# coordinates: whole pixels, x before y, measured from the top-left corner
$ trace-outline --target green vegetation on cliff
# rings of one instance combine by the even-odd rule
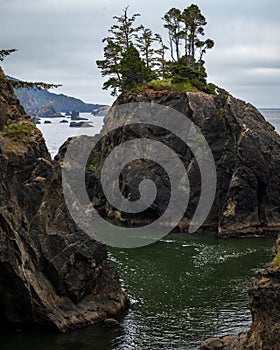
[[[35,128],[35,124],[32,122],[27,122],[23,123],[17,123],[5,126],[2,132],[3,136],[6,136],[15,141],[20,142],[28,143],[32,141],[33,132]]]
[[[167,31],[169,43],[166,47],[161,35],[153,33],[151,29],[146,28],[142,25],[136,26],[135,23],[140,14],[136,13],[129,17],[127,6],[123,11],[123,15],[114,17],[116,23],[109,28],[109,36],[103,39],[104,45],[104,59],[96,61],[102,75],[109,78],[103,85],[103,90],[111,89],[112,96],[118,93],[146,89],[177,91],[201,91],[211,94],[228,93],[213,84],[207,84],[207,76],[203,58],[206,52],[214,47],[214,41],[208,38],[204,40],[205,33],[204,28],[208,22],[197,5],[193,4],[183,10],[172,8],[163,16],[164,27]]]

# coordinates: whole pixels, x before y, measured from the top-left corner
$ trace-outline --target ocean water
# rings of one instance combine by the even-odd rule
[[[10,350],[17,350],[19,347],[24,350],[156,350],[197,350],[202,340],[208,337],[239,333],[247,329],[251,321],[248,305],[247,289],[250,279],[257,275],[258,269],[267,265],[271,260],[271,249],[275,240],[267,238],[220,240],[211,236],[189,236],[185,234],[170,234],[166,239],[149,246],[136,249],[123,249],[109,248],[109,255],[114,262],[121,277],[122,283],[132,299],[132,306],[124,316],[119,328],[109,330],[99,326],[94,326],[65,335],[45,332],[41,330],[26,331],[18,330],[17,332],[0,329],[0,339],[1,349]],[[69,128],[68,124],[59,124],[59,120],[52,119],[53,124],[42,124],[38,126],[43,133],[52,156],[56,154],[60,146],[68,137],[83,133],[90,135],[101,130],[103,119],[84,114],[85,117],[90,117],[94,125],[91,129],[81,129]],[[261,111],[270,123],[280,132],[280,110],[266,110]]]
[[[95,117],[88,113],[80,113],[80,116],[89,119],[93,126],[92,128],[70,128],[69,124],[65,123],[61,124],[60,121],[66,119],[70,122],[70,118],[42,118],[42,124],[36,125],[41,131],[46,141],[47,146],[53,158],[57,153],[60,146],[70,137],[81,135],[87,135],[92,136],[100,132],[103,125],[103,121],[104,117]],[[280,109],[260,109],[261,112],[266,119],[275,127],[276,131],[280,134]],[[44,120],[48,120],[52,122],[52,124],[44,124]]]
[[[89,113],[80,113],[80,117],[86,118],[93,126],[88,128],[73,128],[69,126],[71,119],[66,117],[58,118],[42,118],[41,121],[42,124],[38,124],[37,126],[41,131],[44,137],[49,151],[52,157],[56,155],[58,151],[60,146],[70,137],[81,135],[87,135],[92,136],[100,132],[103,122],[104,117],[93,116]],[[69,123],[59,123],[63,120],[68,120]],[[44,124],[44,121],[51,121],[51,124]]]
[[[260,111],[266,119],[269,122],[274,126],[276,131],[280,134],[280,109],[260,109]]]
[[[261,238],[220,240],[210,236],[189,236],[185,234],[171,234],[163,240],[152,245],[136,249],[109,249],[109,256],[114,262],[122,280],[123,285],[131,297],[132,305],[122,320],[119,328],[109,330],[99,326],[93,326],[65,335],[44,332],[40,330],[11,332],[0,328],[0,343],[3,350],[41,350],[197,350],[202,340],[208,337],[239,333],[247,329],[251,320],[248,304],[247,290],[250,279],[257,274],[257,270],[263,267],[271,261],[271,250],[274,240]]]

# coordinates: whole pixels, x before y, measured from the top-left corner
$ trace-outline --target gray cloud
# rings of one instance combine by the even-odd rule
[[[121,0],[117,1],[107,0],[98,1],[88,0],[8,0],[0,0],[0,30],[2,34],[1,48],[18,48],[19,52],[12,55],[2,65],[8,74],[27,80],[42,80],[48,82],[62,83],[63,87],[56,91],[79,97],[87,101],[109,103],[113,101],[108,92],[101,90],[103,82],[95,63],[96,60],[102,58],[102,38],[106,35],[108,27],[113,23],[112,16],[120,14],[126,5],[130,5],[130,13],[139,12],[143,15],[138,21],[157,32],[164,33],[161,18],[167,10],[173,6],[183,8],[186,4],[185,0],[164,0],[160,1],[142,0],[141,2],[133,0]],[[206,57],[209,80],[227,89],[235,95],[260,107],[280,107],[279,95],[280,91],[280,39],[278,35],[280,27],[278,16],[280,8],[279,0],[249,0],[245,2],[241,0],[197,0],[196,2],[201,8],[208,20],[207,35],[215,40],[216,46]]]

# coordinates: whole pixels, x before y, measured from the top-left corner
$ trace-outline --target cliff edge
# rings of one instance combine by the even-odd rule
[[[18,327],[39,326],[55,328],[63,332],[94,323],[116,314],[128,306],[128,297],[121,287],[118,276],[112,264],[107,258],[107,251],[104,245],[95,241],[79,230],[71,218],[64,202],[61,181],[61,170],[58,164],[51,159],[41,134],[19,103],[0,68],[0,221],[0,324]]]
[[[122,94],[116,101],[114,106],[135,102],[151,102],[170,107],[180,112],[198,126],[206,139],[212,151],[216,166],[217,176],[217,188],[215,200],[212,209],[200,231],[217,233],[221,237],[261,235],[276,235],[280,228],[280,137],[274,130],[273,126],[266,121],[259,111],[250,104],[228,95],[221,95],[217,96],[199,92],[176,92],[147,90],[143,92]],[[96,207],[107,216],[117,219],[128,225],[140,226],[156,219],[162,215],[170,198],[170,187],[163,170],[153,163],[148,163],[144,161],[134,162],[123,171],[120,186],[125,197],[132,200],[137,199],[139,183],[145,178],[152,179],[156,185],[159,195],[149,209],[140,215],[134,215],[121,212],[111,206],[104,196],[100,185],[101,171],[105,160],[115,147],[131,139],[144,138],[156,140],[175,150],[185,167],[190,183],[190,195],[189,204],[184,216],[177,228],[183,232],[188,231],[189,225],[199,201],[201,184],[198,167],[193,155],[188,148],[170,132],[158,128],[142,125],[135,128],[126,125],[126,119],[123,120],[123,126],[108,134],[107,130],[116,123],[116,118],[126,118],[109,112],[105,119],[104,126],[101,132],[102,139],[91,158],[97,160],[94,173],[88,180],[88,188]]]

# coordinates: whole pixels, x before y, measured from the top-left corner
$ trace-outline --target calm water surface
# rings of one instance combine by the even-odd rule
[[[6,350],[26,349],[55,350],[130,350],[137,349],[149,350],[198,349],[201,340],[209,336],[215,336],[241,332],[247,328],[250,322],[250,314],[248,310],[247,293],[248,284],[251,278],[256,275],[258,269],[266,265],[271,259],[272,239],[243,239],[221,240],[208,236],[189,236],[181,234],[172,234],[166,239],[155,244],[143,248],[122,250],[118,249],[110,249],[110,257],[115,263],[123,282],[124,286],[132,299],[132,307],[124,317],[121,327],[115,330],[106,330],[101,327],[91,327],[68,335],[46,334],[39,332],[32,332],[0,333],[1,347]]]
[[[41,118],[41,124],[37,125],[43,134],[45,138],[48,149],[53,158],[57,154],[59,147],[70,137],[81,135],[87,135],[92,136],[100,132],[103,122],[104,117],[97,117],[93,116],[89,113],[80,113],[80,117],[86,118],[93,126],[88,128],[73,128],[69,126],[71,119],[67,117],[57,118]],[[52,124],[44,124],[45,120],[51,121]],[[59,123],[63,120],[68,120],[68,123]]]
[[[191,236],[179,234],[173,234],[151,246],[131,250],[110,249],[110,256],[120,274],[124,286],[132,299],[132,306],[125,316],[119,329],[109,330],[95,326],[66,335],[44,333],[40,331],[29,332],[0,330],[0,339],[1,349],[10,350],[38,350],[155,350],[159,349],[172,350],[189,350],[198,349],[201,341],[207,337],[241,332],[247,328],[250,322],[250,314],[248,308],[247,288],[251,278],[257,274],[257,270],[263,267],[271,261],[272,239],[242,239],[220,240],[210,236]],[[60,119],[52,119],[53,124],[38,125],[43,133],[52,156],[56,154],[59,147],[68,137],[83,133],[90,135],[101,130],[103,118],[92,117],[88,114],[83,114],[92,120],[95,128],[79,130],[70,128],[67,124],[59,124]],[[280,131],[280,110],[262,110],[263,115]]]

